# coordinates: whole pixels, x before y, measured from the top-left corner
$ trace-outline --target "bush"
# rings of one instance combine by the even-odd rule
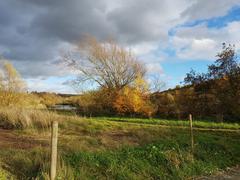
[[[45,109],[46,107],[45,105],[41,103],[41,98],[33,94],[24,93],[14,92],[0,91],[0,107],[21,107],[28,108],[41,109]]]

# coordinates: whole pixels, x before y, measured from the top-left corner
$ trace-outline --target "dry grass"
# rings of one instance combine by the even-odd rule
[[[37,110],[18,108],[0,108],[0,127],[6,129],[18,129],[37,128],[44,128],[49,127],[52,120],[57,120],[59,116],[56,113],[47,111],[48,110]]]

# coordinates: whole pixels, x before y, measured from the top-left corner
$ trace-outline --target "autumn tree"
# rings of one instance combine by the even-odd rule
[[[121,89],[126,86],[134,82],[138,75],[144,76],[145,72],[145,68],[143,66],[131,52],[131,51],[124,48],[118,45],[113,41],[111,40],[103,42],[97,41],[95,38],[88,36],[78,45],[75,52],[70,53],[63,55],[63,61],[64,63],[78,72],[78,78],[75,82],[80,84],[84,82],[93,82],[98,84],[101,88],[114,89]]]
[[[8,106],[13,105],[21,101],[21,93],[25,91],[26,86],[24,81],[22,80],[20,75],[10,62],[6,61],[2,64],[2,66],[0,76],[0,97],[1,101],[0,104],[3,106]]]
[[[113,107],[113,103],[116,96],[116,91],[110,91],[107,89],[106,89],[100,88],[102,89],[88,91],[83,93],[77,97],[75,101],[77,106],[78,106],[78,110],[81,115],[88,116],[110,115],[114,115],[116,113]]]
[[[26,85],[24,81],[22,79],[20,75],[11,63],[7,61],[6,60],[3,64],[2,68],[2,72],[0,77],[1,89],[2,91],[15,92],[22,92],[26,90]]]
[[[133,86],[126,86],[120,91],[117,92],[117,95],[113,104],[114,108],[118,111],[116,112],[123,115],[128,115],[132,116],[135,115],[139,115],[147,117],[152,117],[155,111],[155,109],[152,103],[150,102],[148,90],[148,85],[144,79],[139,76],[138,77],[132,85]]]
[[[151,95],[151,100],[156,106],[157,110],[156,115],[165,118],[177,118],[179,114],[176,102],[176,96],[170,92],[164,92],[160,93],[156,92]]]
[[[73,83],[82,86],[84,82],[90,83],[92,82],[98,85],[97,90],[83,93],[79,100],[79,109],[83,111],[86,115],[86,111],[90,111],[90,114],[98,114],[99,112],[103,114],[115,114],[117,113],[127,115],[132,115],[141,114],[147,116],[151,116],[152,112],[151,106],[148,100],[148,96],[147,92],[148,90],[146,81],[144,80],[145,70],[144,66],[140,63],[130,50],[128,50],[118,45],[114,41],[110,40],[102,42],[98,41],[94,38],[88,36],[77,46],[76,51],[63,56],[63,62],[68,66],[78,72],[78,79]]]
[[[223,51],[217,54],[217,58],[218,58],[213,65],[209,66],[209,72],[210,78],[214,80],[212,83],[213,88],[213,93],[216,95],[217,101],[216,105],[217,111],[221,112],[219,118],[221,121],[225,118],[226,119],[230,119],[233,117],[239,117],[240,109],[240,103],[238,100],[240,97],[239,95],[240,91],[240,65],[237,58],[236,54],[235,47],[234,45],[229,45],[223,44]]]
[[[238,102],[240,90],[240,66],[236,55],[235,46],[233,45],[227,45],[223,42],[223,47],[221,52],[217,54],[217,59],[212,65],[208,66],[208,73],[197,74],[194,70],[187,74],[186,78],[184,79],[185,83],[190,85],[194,87],[195,91],[198,92],[198,100],[203,103],[201,108],[204,112],[205,116],[209,112],[215,111],[220,121],[223,121],[223,119],[231,119],[232,117],[236,118],[240,112],[240,102]],[[214,104],[208,102],[213,100],[213,94],[215,98],[214,100]],[[199,98],[202,97],[202,99]]]

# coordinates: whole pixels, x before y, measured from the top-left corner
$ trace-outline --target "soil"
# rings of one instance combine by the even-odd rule
[[[0,149],[5,148],[25,149],[27,149],[35,147],[44,146],[48,146],[49,144],[50,143],[46,140],[40,139],[35,138],[37,137],[32,137],[16,134],[18,133],[15,133],[11,130],[0,129]]]
[[[206,176],[195,179],[198,180],[240,180],[240,165],[232,168],[228,168],[226,171],[223,171],[219,172],[214,175],[206,177]]]

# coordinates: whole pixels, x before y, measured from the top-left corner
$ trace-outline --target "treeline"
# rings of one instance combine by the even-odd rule
[[[97,90],[91,91],[86,92],[81,95],[68,98],[68,102],[78,107],[78,113],[83,116],[118,116],[141,117],[153,117],[155,109],[153,105],[150,100],[150,94],[146,92],[146,93],[141,89],[141,85],[134,84],[133,86],[127,86],[119,90],[110,90],[106,88],[102,88]]]
[[[237,55],[235,49],[234,45],[229,45],[227,46],[224,42],[222,52],[217,54],[217,60],[213,64],[209,65],[207,73],[197,73],[192,69],[186,76],[184,80],[184,87],[160,93],[156,93],[152,95],[152,99],[158,108],[157,113],[158,116],[163,116],[173,118],[181,118],[186,117],[189,113],[193,114],[196,118],[203,119],[211,119],[216,120],[221,122],[226,121],[240,121],[240,67]]]
[[[222,52],[217,54],[217,60],[211,65],[209,65],[207,73],[197,73],[193,70],[186,74],[184,81],[184,86],[162,92],[150,92],[147,84],[144,80],[143,76],[139,76],[131,83],[119,89],[115,88],[102,87],[97,90],[84,93],[76,99],[76,96],[74,102],[79,108],[79,112],[83,115],[116,115],[127,116],[150,117],[155,117],[181,119],[187,118],[188,114],[192,113],[194,117],[199,119],[212,120],[221,122],[226,121],[240,121],[240,68],[237,56],[236,57],[235,47],[231,45],[227,46],[223,44]]]
[[[19,74],[16,70],[10,63],[6,61],[1,65],[0,82],[0,107],[20,107],[36,109],[45,109],[53,106],[57,104],[70,104],[76,106],[78,114],[84,116],[117,116],[140,117],[158,117],[172,119],[184,119],[191,113],[196,118],[200,119],[224,121],[240,121],[240,67],[234,46],[223,44],[223,48],[221,52],[217,54],[217,59],[213,64],[209,66],[207,73],[197,73],[193,70],[186,74],[183,86],[170,90],[162,92],[153,92],[146,80],[146,71],[145,67],[130,51],[118,46],[114,41],[100,42],[91,37],[87,37],[85,41],[77,48],[79,55],[76,50],[74,54],[68,53],[62,57],[62,63],[77,72],[79,72],[78,77],[75,81],[70,83],[80,89],[86,86],[94,86],[96,90],[86,90],[75,96],[61,95],[54,93],[39,93],[37,92],[27,93],[26,83],[21,78]],[[158,88],[161,83],[158,83],[153,86]]]

